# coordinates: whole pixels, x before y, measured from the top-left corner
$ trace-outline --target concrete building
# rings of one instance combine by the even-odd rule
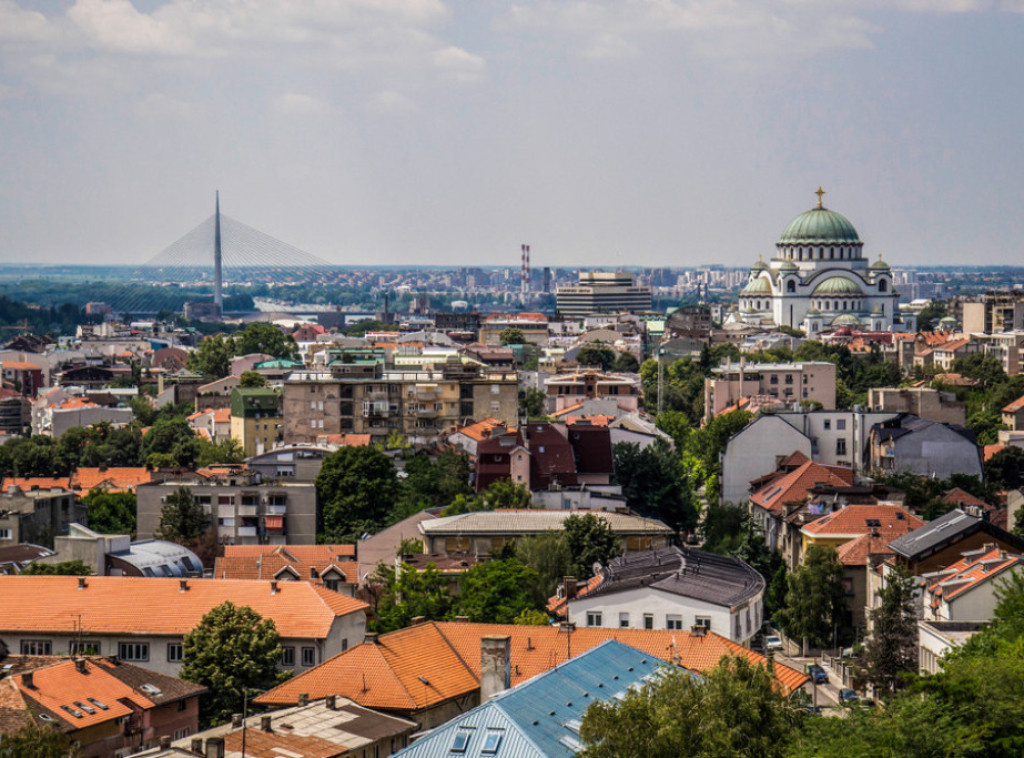
[[[745,399],[760,405],[782,404],[791,405],[803,402],[819,402],[824,410],[834,410],[836,406],[835,392],[836,366],[830,362],[818,362],[779,364],[745,364],[742,360],[738,363],[726,363],[712,370],[712,377],[705,379],[705,415],[708,420]]]
[[[314,481],[322,466],[324,458],[336,450],[335,446],[307,444],[281,446],[251,457],[246,460],[249,472],[260,475],[263,480],[284,479],[305,482]]]
[[[93,574],[101,576],[165,577],[201,577],[203,573],[203,563],[193,551],[177,543],[161,540],[142,540],[134,543],[129,535],[114,535],[97,533],[80,524],[71,523],[68,534],[59,536],[54,540],[55,554],[36,561],[42,565],[73,561],[81,561],[91,569]]]
[[[543,390],[546,396],[545,407],[550,414],[560,413],[594,400],[614,402],[615,406],[626,412],[638,411],[641,383],[638,374],[601,372],[595,369],[579,369],[573,372],[554,375],[543,379]]]
[[[168,497],[182,487],[187,487],[210,516],[212,525],[216,526],[218,540],[224,544],[257,545],[313,544],[316,540],[318,517],[318,505],[315,485],[311,482],[279,480],[273,483],[259,483],[253,477],[240,476],[223,480],[204,480],[198,477],[172,479],[140,485],[137,489],[137,533],[141,536],[153,535],[159,528],[162,509]]]
[[[1015,332],[1024,331],[1024,294],[1017,292],[989,292],[972,301],[962,303],[961,307],[963,330],[968,333],[992,334],[1002,332]]]
[[[941,391],[924,387],[913,387],[909,388],[872,388],[868,390],[868,406],[871,411],[886,413],[908,413],[940,423],[962,425],[966,424],[966,407],[964,402],[957,400],[955,393]]]
[[[578,286],[561,286],[556,289],[556,311],[565,316],[585,316],[597,313],[641,313],[650,312],[652,305],[652,289],[648,286],[637,286],[633,275],[627,271],[580,271]]]
[[[236,387],[231,394],[231,438],[237,441],[243,449],[247,457],[257,455],[270,450],[281,439],[283,423],[281,393],[280,389],[267,387],[253,388]]]
[[[0,496],[0,545],[10,544],[29,543],[52,546],[56,537],[67,533],[72,523],[87,521],[87,510],[84,504],[77,502],[73,493],[64,488],[23,490],[16,484],[9,484]]]
[[[944,424],[901,413],[893,419],[875,424],[871,429],[869,438],[870,468],[885,473],[912,473],[921,476],[945,479],[957,473],[983,477],[981,454],[973,432],[964,427]]]
[[[31,428],[31,403],[27,397],[15,390],[4,387],[0,389],[0,433],[9,436],[16,436],[26,434]]]

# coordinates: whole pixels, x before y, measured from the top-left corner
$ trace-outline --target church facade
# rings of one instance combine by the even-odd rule
[[[898,296],[893,287],[891,268],[880,258],[871,264],[863,255],[863,244],[851,222],[842,215],[823,206],[822,199],[824,191],[819,188],[817,206],[799,215],[786,227],[776,245],[776,254],[767,264],[760,260],[752,266],[748,281],[740,293],[738,307],[731,315],[730,321],[761,327],[790,327],[804,331],[810,337],[844,327],[868,331],[892,331],[899,321]]]

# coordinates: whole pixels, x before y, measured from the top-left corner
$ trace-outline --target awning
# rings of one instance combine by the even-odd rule
[[[269,515],[265,517],[265,527],[268,529],[283,529],[284,525],[284,517],[277,515]]]

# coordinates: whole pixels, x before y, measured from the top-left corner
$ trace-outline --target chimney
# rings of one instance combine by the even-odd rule
[[[469,621],[469,617],[467,616],[456,616],[455,618],[455,622],[460,623],[468,623]]]
[[[703,625],[693,625],[691,628],[691,636],[696,637],[701,637],[705,636],[707,628]]]
[[[378,633],[374,632],[366,632],[364,638],[364,643],[369,644],[378,644]]]
[[[75,660],[75,666],[76,670],[80,673],[87,673],[86,661],[80,658]]]
[[[202,738],[193,738],[191,741],[191,752],[199,756],[203,756],[203,742]]]
[[[269,715],[262,715],[260,722],[260,727],[261,731],[269,733],[272,732],[272,717]]]
[[[169,750],[171,746],[171,736],[167,735],[162,735],[159,739],[159,745],[161,750]]]
[[[414,626],[422,624],[426,621],[426,617],[422,615],[412,617],[410,622],[412,626]]]
[[[27,688],[31,689],[35,689],[34,680],[34,676],[33,672],[29,671],[22,675],[22,684]]]
[[[85,589],[87,586],[87,581],[85,577],[78,577],[78,589],[81,590]]]
[[[223,737],[211,737],[206,740],[206,747],[205,758],[224,758],[225,754],[225,742]]]
[[[180,591],[183,592],[187,592],[189,588],[187,579],[181,579],[180,582]]]
[[[239,713],[233,713],[231,719],[231,728],[236,729],[243,727],[243,715]]]
[[[298,706],[304,706],[308,705],[309,701],[309,697],[308,693],[300,693],[298,697]]]
[[[511,687],[511,638],[507,635],[488,635],[481,638],[481,656],[480,699],[481,703],[485,702],[493,696]]]
[[[278,584],[277,580],[271,580],[270,584],[271,594],[277,594],[278,590]]]
[[[336,710],[336,695],[330,695],[325,698],[325,704],[327,709],[332,710]]]
[[[577,591],[577,585],[576,578],[572,576],[565,576],[563,579],[564,596],[566,600],[570,600],[576,597]]]

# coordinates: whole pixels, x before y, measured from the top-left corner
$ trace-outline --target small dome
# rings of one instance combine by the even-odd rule
[[[851,222],[842,215],[823,207],[816,207],[801,214],[789,223],[779,239],[779,243],[811,243],[818,244],[841,243],[860,243],[859,237]]]
[[[861,326],[861,322],[858,317],[850,313],[844,313],[834,318],[831,323],[831,326],[836,327],[844,327],[842,326],[856,327]]]
[[[741,291],[739,295],[771,295],[771,286],[769,281],[764,277],[758,276],[750,281]]]
[[[879,258],[869,266],[869,270],[876,271],[890,271],[891,267],[879,256]]]
[[[826,279],[816,286],[812,295],[861,295],[862,291],[861,287],[849,279],[839,276],[834,276]]]
[[[786,260],[780,267],[780,272],[794,272],[799,270],[798,266],[790,260]]]
[[[751,267],[751,271],[755,271],[759,272],[767,269],[768,267],[760,258],[758,261],[754,263]]]
[[[816,308],[812,307],[806,311],[806,316],[811,317],[816,317],[821,315],[821,311]]]

